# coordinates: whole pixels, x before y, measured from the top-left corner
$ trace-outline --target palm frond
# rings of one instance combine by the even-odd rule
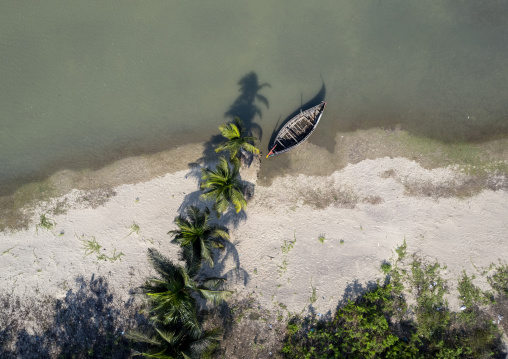
[[[255,146],[247,142],[242,145],[243,149],[250,153],[254,154],[258,154],[260,153],[259,149],[255,147]]]
[[[184,246],[186,247],[182,247],[182,251],[180,253],[180,257],[185,263],[186,271],[192,276],[199,271],[200,267],[200,259],[198,255],[194,252],[193,248],[189,246]]]
[[[231,200],[234,206],[237,213],[242,209],[246,208],[247,204],[246,200],[241,192],[235,189],[236,190],[232,190],[230,196],[231,196]]]
[[[239,170],[241,165],[240,160],[236,157],[232,158],[231,158],[230,162],[233,166],[233,167],[230,171],[230,177],[232,180],[237,178],[239,175]]]
[[[220,218],[220,215],[226,211],[229,206],[229,202],[224,198],[220,198],[214,205],[213,208],[217,213],[217,218]]]
[[[151,345],[158,346],[162,344],[162,342],[155,336],[149,336],[143,333],[136,331],[131,331],[125,334],[125,336],[129,339],[139,342],[146,343]]]
[[[195,224],[193,225],[199,224],[203,224],[206,220],[207,213],[207,209],[206,209],[202,212],[198,207],[194,206],[189,206],[186,210],[185,212],[187,216],[190,220],[190,223]]]
[[[147,353],[135,351],[132,354],[132,356],[142,356],[146,358],[163,359],[177,359],[175,356],[167,354],[165,354],[166,349],[164,349],[161,351],[156,353],[150,354],[152,353]]]
[[[210,301],[214,304],[219,304],[224,301],[231,295],[232,295],[233,291],[223,290],[210,290],[202,288],[199,288],[199,293],[202,297],[208,301]]]
[[[190,346],[191,351],[193,355],[197,355],[201,358],[205,358],[209,356],[218,346],[223,334],[219,327],[214,329],[204,332],[202,338],[199,339],[193,342]]]
[[[221,238],[225,240],[229,240],[230,238],[228,231],[215,226],[214,226],[211,233],[213,237]]]
[[[217,167],[218,170],[222,173],[224,177],[227,177],[227,174],[229,174],[230,170],[228,162],[224,156],[221,156],[219,159],[219,163]]]
[[[161,338],[165,340],[170,346],[175,346],[181,338],[183,334],[184,333],[177,333],[173,331],[165,330],[161,330],[156,327],[154,328]]]
[[[148,257],[149,261],[154,269],[160,274],[164,276],[171,277],[178,273],[178,267],[173,264],[170,260],[161,254],[154,248],[148,248]]]
[[[218,153],[222,151],[228,150],[229,151],[234,150],[236,146],[237,148],[237,143],[232,140],[225,142],[223,142],[217,145],[216,149],[215,147],[215,152]]]
[[[215,190],[210,190],[212,191],[205,192],[200,195],[200,200],[205,201],[207,201],[212,200],[216,198],[217,194]]]
[[[205,261],[210,267],[213,267],[213,263],[214,261],[212,249],[209,241],[205,242],[206,241],[201,240],[199,246],[201,250],[200,255],[201,259]]]
[[[215,277],[208,277],[207,279],[202,282],[201,287],[207,289],[215,289],[220,285],[227,281],[225,278]]]
[[[236,126],[239,131],[240,135],[242,135],[243,134],[245,130],[243,122],[239,117],[235,116],[233,120]]]
[[[241,135],[239,128],[236,125],[232,123],[226,123],[228,124],[223,124],[219,126],[219,129],[223,137],[224,137],[231,140],[240,137]]]

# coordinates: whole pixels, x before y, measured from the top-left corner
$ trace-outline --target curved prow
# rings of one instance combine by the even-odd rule
[[[274,155],[274,154],[273,152],[277,145],[274,145],[272,149],[270,151],[266,157],[267,158]]]

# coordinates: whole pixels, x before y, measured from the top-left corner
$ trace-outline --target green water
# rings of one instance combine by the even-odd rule
[[[301,106],[325,99],[328,103],[325,116],[310,141],[333,151],[335,132],[361,128],[401,126],[416,134],[448,141],[477,141],[508,134],[508,2],[489,0],[440,1],[428,2],[379,0],[373,1],[215,1],[4,1],[0,18],[0,184],[19,183],[45,176],[58,169],[96,167],[127,155],[149,153],[188,142],[207,141],[218,130],[216,126],[239,114],[253,131],[262,135],[261,147],[265,153],[275,128]]]

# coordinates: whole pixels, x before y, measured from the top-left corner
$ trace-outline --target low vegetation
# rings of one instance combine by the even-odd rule
[[[354,300],[350,300],[337,310],[333,317],[326,321],[318,321],[313,317],[303,318],[297,315],[290,319],[287,329],[288,333],[281,353],[287,358],[499,358],[505,355],[500,329],[488,314],[487,308],[495,302],[493,293],[483,291],[473,283],[474,276],[470,277],[464,272],[458,280],[458,298],[461,304],[461,310],[457,312],[451,311],[445,296],[450,293],[447,282],[441,277],[441,272],[445,267],[436,262],[432,263],[415,254],[407,258],[405,243],[396,250],[397,255],[392,264],[386,262],[382,264],[381,269],[386,275],[385,281]],[[505,295],[507,290],[508,266],[499,265],[489,278],[498,295]]]
[[[36,230],[37,234],[39,229],[44,229],[50,231],[56,226],[56,222],[53,220],[47,217],[46,214],[41,214],[39,223],[36,226]]]

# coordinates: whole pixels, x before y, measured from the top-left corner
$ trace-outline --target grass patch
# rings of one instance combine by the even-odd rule
[[[95,253],[95,254],[100,255],[100,250],[102,247],[96,240],[94,236],[93,237],[92,235],[91,240],[84,240],[86,239],[81,240],[83,248],[85,249],[85,257]]]
[[[312,276],[311,279],[310,283],[311,287],[311,295],[309,299],[311,304],[315,303],[317,300],[317,294],[316,287],[313,286],[312,281]]]
[[[106,261],[114,262],[122,259],[120,258],[124,256],[123,252],[117,253],[115,247],[112,256],[108,256],[107,254],[101,252],[102,247],[96,240],[93,235],[90,240],[84,240],[86,239],[81,240],[83,248],[85,249],[85,257],[90,256],[88,255],[94,254],[96,259],[99,261],[103,260]]]
[[[15,248],[17,246],[14,246],[4,251],[0,254],[0,257],[4,255],[5,254],[10,254],[14,256],[15,255],[11,253],[11,250]]]
[[[47,230],[50,231],[56,226],[56,222],[46,216],[46,214],[41,214],[39,223],[36,226],[36,233],[38,233],[38,230],[42,228]]]
[[[130,226],[126,228],[129,228],[131,230],[127,236],[125,238],[129,237],[130,235],[134,233],[138,235],[139,235],[140,227],[134,221],[133,224]]]
[[[287,256],[289,252],[294,246],[296,242],[296,229],[294,232],[294,239],[295,240],[291,241],[284,240],[284,245],[281,246],[281,250],[283,255],[283,259],[282,264],[278,266],[279,272],[279,277],[280,277],[285,273],[287,272],[287,267],[289,263],[287,259]]]

